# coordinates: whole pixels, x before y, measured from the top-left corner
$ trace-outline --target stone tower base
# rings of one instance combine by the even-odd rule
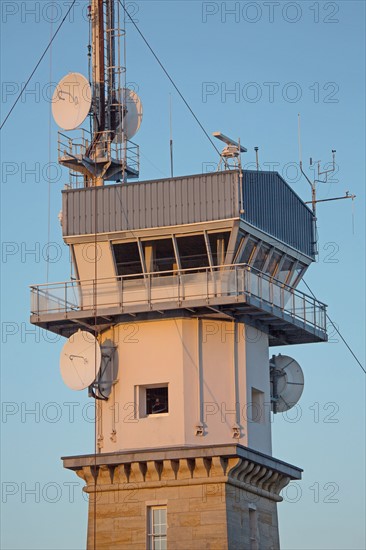
[[[149,509],[156,506],[166,508],[167,524],[166,547],[170,550],[235,550],[270,550],[279,548],[279,535],[277,515],[277,502],[281,502],[280,491],[292,480],[302,478],[300,469],[242,446],[232,444],[210,447],[185,447],[71,457],[63,458],[64,466],[75,471],[86,483],[85,491],[90,495],[87,546],[89,550],[119,550],[123,549],[144,550],[152,548],[148,535]]]

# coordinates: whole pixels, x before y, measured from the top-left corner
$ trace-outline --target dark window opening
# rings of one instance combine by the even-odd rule
[[[290,258],[286,258],[282,266],[280,271],[277,276],[277,277],[282,283],[286,283],[292,269],[294,261]]]
[[[176,261],[172,239],[160,239],[160,240],[144,242],[144,253],[147,272],[152,272],[173,271],[178,269]]]
[[[261,271],[264,266],[266,260],[268,256],[270,249],[270,247],[266,245],[262,244],[256,256],[255,260],[253,264],[253,267]]]
[[[237,249],[234,259],[234,263],[242,263],[242,257],[244,248],[247,240],[246,237],[242,237],[240,241],[240,243]]]
[[[295,272],[293,276],[291,281],[288,282],[288,284],[290,284],[294,287],[296,287],[299,283],[305,272],[307,268],[308,267],[301,264],[300,265],[300,266],[295,269]]]
[[[230,237],[230,232],[225,232],[221,233],[212,233],[208,234],[213,263],[215,265],[225,265],[225,259],[228,248],[228,245]]]
[[[282,257],[279,253],[274,251],[272,254],[268,267],[266,271],[272,278],[276,275],[279,263],[280,262]]]
[[[155,414],[168,413],[168,386],[162,387],[146,388],[146,415]]]
[[[250,238],[247,243],[241,259],[240,263],[249,264],[252,257],[255,251],[257,246],[257,242]]]
[[[142,269],[138,247],[137,242],[132,242],[128,243],[117,244],[113,245],[114,252],[117,269],[117,274],[121,276],[125,275],[142,274]]]
[[[194,235],[196,236],[180,237],[177,238],[177,242],[182,269],[208,267],[209,265],[206,245],[205,240],[203,235]]]

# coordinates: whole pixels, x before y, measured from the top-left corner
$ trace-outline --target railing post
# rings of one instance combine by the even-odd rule
[[[120,306],[123,313],[123,302],[124,304],[123,298],[123,294],[124,290],[123,287],[123,276],[121,276],[121,284],[120,295],[121,293]]]
[[[96,281],[97,280],[93,279],[93,289],[92,287],[93,293],[93,314],[96,315]]]
[[[178,306],[182,305],[181,304],[180,290],[181,284],[181,275],[179,270],[178,272],[178,281],[177,296]]]
[[[148,277],[148,304],[150,308],[151,309],[152,309],[151,298],[151,275],[149,272]]]
[[[273,283],[272,279],[270,279],[269,284],[269,297],[270,303],[273,307]]]
[[[64,287],[64,310],[66,316],[67,310],[67,282],[65,282]]]
[[[208,269],[206,269],[206,300],[208,304],[209,302],[209,286],[208,273]],[[222,294],[222,291],[221,292]]]
[[[262,295],[263,291],[262,284],[262,276],[260,272],[258,275],[257,273],[258,283],[258,292],[260,300],[262,301]]]
[[[235,268],[235,287],[236,301],[238,301],[238,296],[239,292],[238,285],[238,269],[236,265]]]
[[[316,318],[316,301],[317,300],[313,299],[314,316],[314,327],[318,326],[317,325]]]

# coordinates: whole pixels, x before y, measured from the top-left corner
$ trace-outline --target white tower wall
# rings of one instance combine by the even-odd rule
[[[263,333],[252,330],[244,325],[230,321],[176,318],[122,324],[103,333],[103,342],[112,343],[117,347],[113,360],[118,362],[118,378],[109,400],[98,402],[98,435],[99,453],[173,446],[216,445],[236,442],[271,455],[269,367],[268,362],[268,337]],[[160,414],[146,414],[146,388],[168,386],[168,411]]]

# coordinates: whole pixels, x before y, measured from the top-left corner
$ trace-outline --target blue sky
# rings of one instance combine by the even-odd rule
[[[331,148],[337,149],[337,172],[330,183],[320,186],[319,198],[343,195],[348,190],[358,195],[356,199],[318,205],[319,259],[309,270],[306,279],[316,296],[329,305],[329,314],[364,365],[365,139],[365,4],[361,1],[333,2],[257,2],[141,1],[127,3],[135,20],[208,132],[219,131],[240,140],[249,149],[243,160],[248,167],[255,161],[254,146],[259,146],[260,163],[264,169],[277,169],[303,199],[309,200],[309,184],[298,175],[297,114],[301,113],[304,166],[308,167],[308,159],[331,161]],[[48,54],[35,75],[23,100],[19,102],[1,133],[2,336],[1,395],[3,402],[1,432],[2,530],[1,547],[5,550],[56,549],[81,550],[85,545],[87,505],[81,494],[81,480],[61,467],[60,456],[91,452],[93,443],[92,409],[85,393],[72,393],[62,384],[57,363],[63,342],[29,325],[29,284],[50,281],[68,280],[70,271],[67,249],[63,244],[57,216],[61,207],[60,194],[68,174],[57,166],[57,127],[50,117],[49,85],[71,71],[87,74],[88,27],[85,18],[85,2],[79,1],[53,44],[51,61]],[[304,468],[303,481],[287,491],[279,508],[281,546],[287,550],[364,549],[364,375],[331,326],[329,343],[296,346],[272,350],[294,356],[305,372],[305,389],[298,407],[286,416],[276,415],[273,427],[273,456]],[[172,93],[175,175],[198,173],[217,160],[215,151],[189,113],[134,29],[128,24],[127,79],[137,89],[144,106],[144,120],[135,140],[141,147],[143,180],[169,175],[169,97]],[[6,116],[21,85],[28,76],[70,3],[2,1],[1,6],[1,121]],[[50,249],[54,261],[46,266],[50,191]]]

